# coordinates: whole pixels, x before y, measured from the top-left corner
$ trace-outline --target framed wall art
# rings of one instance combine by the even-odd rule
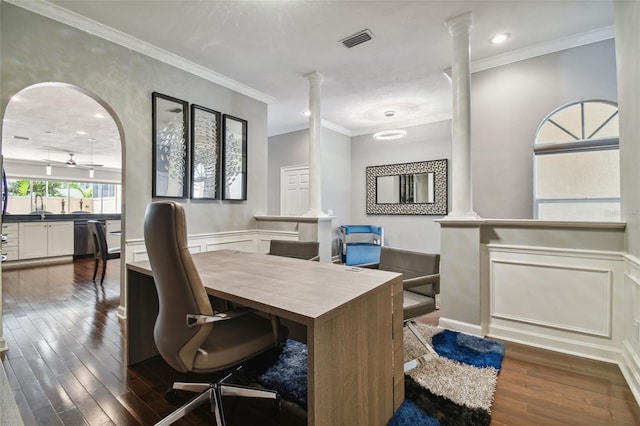
[[[221,117],[221,113],[192,103],[191,108],[191,155],[192,159],[191,166],[191,199],[219,199],[220,151]]]
[[[188,194],[187,173],[188,150],[187,133],[187,114],[188,102],[155,92],[152,92],[152,140],[153,144],[152,159],[152,197],[179,198],[186,198]]]
[[[223,117],[223,144],[222,167],[222,194],[224,200],[247,200],[247,121],[242,119],[225,114]]]
[[[401,215],[448,215],[448,163],[447,159],[398,164],[371,166],[366,168],[367,203],[366,214]]]

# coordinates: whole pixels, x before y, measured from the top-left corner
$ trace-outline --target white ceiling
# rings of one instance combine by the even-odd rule
[[[573,46],[611,36],[613,21],[612,2],[591,0],[509,1],[366,1],[286,1],[181,1],[159,0],[128,1],[104,0],[83,1],[54,0],[45,8],[57,16],[67,16],[67,21],[84,22],[99,33],[111,35],[110,39],[150,52],[158,57],[176,55],[192,66],[202,67],[223,84],[268,102],[268,127],[270,135],[306,128],[309,120],[303,114],[308,107],[308,82],[303,75],[316,70],[324,76],[322,87],[322,117],[326,125],[350,135],[364,134],[383,129],[412,125],[449,118],[451,111],[451,88],[443,72],[451,63],[451,39],[444,23],[448,19],[471,11],[475,23],[471,32],[471,59],[475,69]],[[375,37],[373,41],[348,49],[338,41],[367,28]],[[491,45],[488,40],[497,32],[508,32],[512,37],[502,46]],[[398,112],[394,118],[388,119],[382,114],[390,109]],[[26,8],[29,0],[8,0]]]

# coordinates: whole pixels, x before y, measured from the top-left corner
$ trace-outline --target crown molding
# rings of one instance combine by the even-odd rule
[[[274,101],[273,97],[193,62],[107,26],[43,0],[1,0],[34,13],[44,16],[114,43],[170,65],[257,100],[268,104]]]
[[[349,130],[332,122],[323,119],[321,122],[321,127],[329,129],[337,132],[349,137],[353,137],[353,133]],[[309,129],[308,123],[300,125],[291,127],[276,129],[269,133],[268,137],[276,136],[284,134],[291,133],[298,131]]]
[[[593,43],[615,38],[615,27],[609,26],[582,33],[568,36],[505,53],[480,60],[474,61],[470,64],[470,71],[473,73],[517,62],[552,53]],[[446,69],[445,74],[450,75],[450,69]]]
[[[325,120],[322,120],[322,126],[325,128],[329,129],[346,136],[351,137],[353,136],[353,132],[350,130],[346,128],[329,121]]]
[[[383,130],[387,130],[391,128],[408,128],[426,124],[430,124],[447,120],[451,120],[453,114],[449,113],[443,113],[409,120],[399,121],[375,127],[358,129],[352,131],[334,123],[326,120],[322,120],[322,127],[335,131],[349,137],[371,134]],[[270,133],[268,137],[277,136],[283,134],[291,133],[297,131],[309,129],[308,123],[303,125],[277,129]]]

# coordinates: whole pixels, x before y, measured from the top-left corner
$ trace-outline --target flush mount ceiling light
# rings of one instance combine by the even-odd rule
[[[404,130],[386,130],[375,133],[372,137],[376,140],[393,140],[402,138],[406,136],[407,134],[408,133]]]
[[[503,43],[509,39],[511,34],[507,33],[500,33],[495,35],[489,40],[491,44],[499,44]]]

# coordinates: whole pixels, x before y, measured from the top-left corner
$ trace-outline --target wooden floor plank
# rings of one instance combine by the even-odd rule
[[[125,335],[124,322],[117,317],[120,293],[118,261],[109,262],[104,286],[92,282],[93,259],[81,259],[69,264],[3,271],[3,318],[4,336],[10,349],[0,357],[26,425],[150,425],[179,407],[166,401],[163,394],[173,381],[202,381],[202,376],[175,372],[159,356],[129,368],[124,365]],[[640,409],[617,366],[517,344],[506,342],[506,352],[492,408],[492,426],[510,425],[640,425]],[[264,401],[224,398],[227,426],[265,425],[297,426],[306,424],[304,410],[284,400],[284,409],[279,417],[273,417]],[[203,406],[176,425],[205,425],[214,423],[208,406]],[[439,312],[420,318],[420,322],[438,325]],[[189,397],[181,395],[183,402]]]

